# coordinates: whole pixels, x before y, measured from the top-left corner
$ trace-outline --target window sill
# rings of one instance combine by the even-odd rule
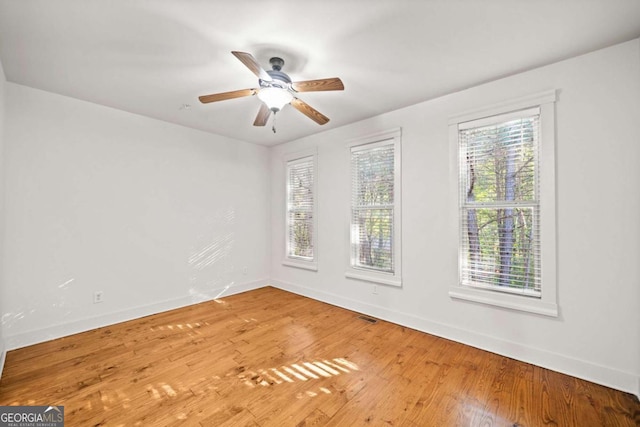
[[[553,317],[558,317],[558,308],[557,304],[543,301],[543,300],[520,295],[504,294],[499,292],[489,291],[459,286],[449,290],[449,296],[454,299],[459,299],[521,311],[533,313]]]
[[[299,261],[286,259],[282,261],[282,265],[286,266],[313,271],[318,271],[317,263],[315,262],[311,262]]]
[[[345,273],[345,277],[352,279],[393,286],[400,287],[402,286],[402,282],[401,278],[390,275],[384,275],[372,273],[364,272],[357,272],[347,271]]]

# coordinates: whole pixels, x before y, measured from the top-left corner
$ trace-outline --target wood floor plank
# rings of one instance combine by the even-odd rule
[[[640,404],[634,396],[380,320],[374,323],[361,319],[360,314],[269,287],[102,328],[9,352],[0,384],[0,405],[64,405],[68,426],[278,426],[509,426],[640,426]]]

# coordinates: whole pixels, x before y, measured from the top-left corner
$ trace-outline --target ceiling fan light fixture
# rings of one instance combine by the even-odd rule
[[[276,112],[281,110],[285,105],[290,103],[293,99],[293,96],[287,89],[274,87],[262,87],[258,93],[258,97],[261,101],[265,103],[270,110]]]

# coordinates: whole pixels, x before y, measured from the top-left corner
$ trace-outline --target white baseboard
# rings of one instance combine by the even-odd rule
[[[5,337],[5,351],[8,351],[94,329],[126,321],[207,301],[260,288],[266,286],[269,281],[265,279],[228,286],[221,288],[210,290],[205,293],[194,293],[190,295],[174,299],[157,302],[148,305],[131,308],[98,316],[55,325],[40,329],[11,335]]]
[[[334,294],[319,291],[315,289],[276,280],[272,280],[268,283],[274,287],[374,317],[467,345],[572,376],[636,395],[640,400],[640,376],[559,354],[486,335],[473,332],[437,322],[424,318],[357,301]]]

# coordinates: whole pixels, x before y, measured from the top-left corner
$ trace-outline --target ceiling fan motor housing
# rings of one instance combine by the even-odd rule
[[[272,79],[271,81],[265,81],[260,79],[259,82],[261,87],[276,87],[284,89],[290,89],[292,81],[288,75],[283,72],[274,70],[268,70],[267,72]]]
[[[280,70],[284,64],[284,60],[278,57],[273,57],[269,60],[273,70],[267,70],[266,72],[272,79],[271,81],[259,80],[260,87],[274,87],[284,89],[291,89],[291,85],[292,81],[290,77],[285,73]]]

